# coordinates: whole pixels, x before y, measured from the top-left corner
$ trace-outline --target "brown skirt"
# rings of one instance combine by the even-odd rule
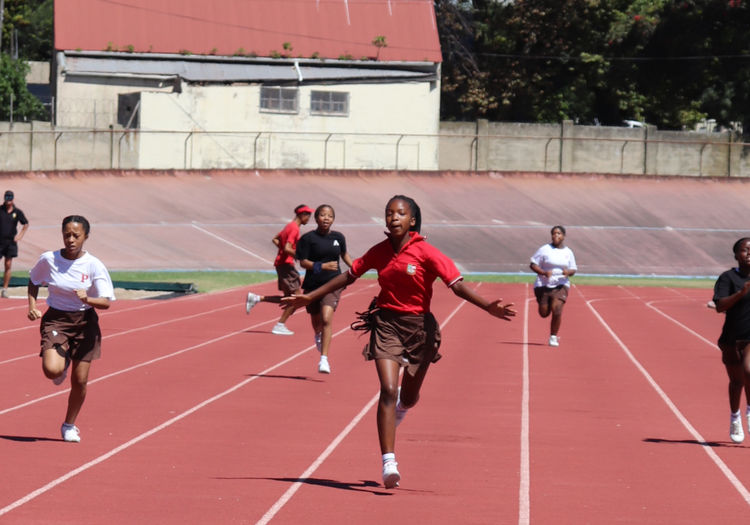
[[[284,296],[290,296],[295,292],[299,290],[301,286],[300,276],[294,264],[283,264],[276,267],[276,270],[278,278],[278,289],[283,292]]]
[[[98,320],[98,315],[93,308],[83,311],[70,312],[58,310],[50,307],[43,316],[40,324],[41,344],[40,356],[47,350],[58,347],[64,352],[69,352],[71,360],[90,362],[95,359],[99,359],[101,355],[101,333]]]
[[[381,309],[374,313],[369,343],[364,347],[363,354],[366,360],[381,359],[387,359],[395,361],[404,366],[410,375],[414,376],[418,369],[438,361],[442,357],[438,352],[441,342],[441,335],[439,326],[433,314],[429,313],[421,315],[403,314],[387,309]]]

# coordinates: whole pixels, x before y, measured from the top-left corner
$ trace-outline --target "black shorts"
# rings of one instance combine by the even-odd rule
[[[549,298],[555,298],[565,303],[568,295],[568,288],[564,285],[559,285],[553,288],[541,286],[533,289],[537,301],[540,305],[544,301],[549,301]]]
[[[0,257],[9,258],[16,258],[18,255],[18,246],[16,242],[10,241],[12,242],[7,242],[0,244]]]
[[[739,340],[732,344],[718,343],[719,348],[722,352],[722,362],[727,366],[739,366],[743,364],[746,350],[750,341],[744,340]]]

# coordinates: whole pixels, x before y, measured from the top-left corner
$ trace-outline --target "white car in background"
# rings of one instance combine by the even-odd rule
[[[623,126],[630,128],[645,128],[646,126],[645,124],[639,121],[633,120],[623,120]]]

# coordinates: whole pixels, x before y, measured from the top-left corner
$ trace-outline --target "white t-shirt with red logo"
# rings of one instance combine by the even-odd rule
[[[563,285],[569,288],[570,284],[569,279],[561,273],[564,269],[573,270],[577,270],[574,252],[567,247],[559,248],[555,248],[550,244],[546,244],[539,249],[531,258],[531,262],[537,264],[544,272],[552,270],[553,274],[552,277],[538,275],[533,288],[543,287],[541,286],[552,288]]]
[[[30,281],[37,286],[47,285],[49,293],[47,303],[50,307],[63,311],[84,311],[92,307],[81,302],[75,291],[79,289],[84,289],[89,297],[98,298],[104,297],[115,300],[113,283],[105,266],[101,261],[87,252],[80,258],[73,260],[65,259],[59,251],[44,252],[30,272]]]

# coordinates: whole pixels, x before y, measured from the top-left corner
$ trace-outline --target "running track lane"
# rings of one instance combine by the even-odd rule
[[[581,290],[608,322],[614,318],[618,323],[613,331],[624,339],[636,335],[644,340],[646,352],[660,347],[653,340],[673,338],[656,314],[635,320],[637,302],[627,290],[584,287],[574,290],[566,307],[559,348],[548,347],[549,321],[532,316],[530,328],[531,372],[531,523],[704,523],[715,522],[718,505],[723,509],[717,516],[740,516],[747,512],[747,505],[699,446],[653,444],[649,439],[658,438],[667,442],[691,439],[690,435],[587,306]],[[658,364],[664,374],[674,374],[669,363]],[[663,297],[665,290],[644,289],[655,297]]]
[[[703,523],[747,515],[746,503],[672,414],[575,291],[567,308],[562,334],[563,346],[556,350],[545,346],[549,321],[531,316],[531,523],[595,523],[625,521],[649,523]],[[248,498],[267,492],[267,483],[289,485],[299,476],[352,418],[373,395],[374,373],[359,375],[365,368],[358,353],[363,343],[350,334],[356,352],[335,354],[345,334],[333,344],[334,375],[325,378],[325,385],[346,375],[352,389],[364,384],[360,393],[349,399],[351,392],[320,410],[310,389],[320,386],[308,372],[318,359],[313,355],[296,359],[268,378],[260,379],[183,420],[2,517],[1,523],[60,522],[59,512],[49,510],[64,505],[81,480],[100,489],[100,497],[89,507],[73,511],[76,522],[155,520],[172,522],[176,512],[186,523],[194,522],[190,511],[207,506],[225,515],[248,507]],[[692,339],[683,341],[681,336],[667,331],[665,322],[685,331],[648,307],[646,302],[674,297],[670,290],[634,290],[603,289],[583,288],[587,299],[602,299],[593,303],[605,320],[687,415],[689,406],[713,395],[712,409],[721,424],[705,427],[690,413],[689,418],[708,440],[713,433],[726,442],[726,381],[716,352],[687,332]],[[376,488],[341,476],[342,468],[325,478],[326,468],[332,467],[352,444],[362,448],[342,465],[357,473],[373,470],[363,481],[379,481],[379,459],[374,428],[367,429],[367,416],[315,474],[318,483],[306,484],[273,521],[283,523],[300,498],[317,490],[321,496],[299,510],[308,523],[335,517],[337,509],[344,507],[359,521],[372,522],[386,518],[399,519],[411,506],[391,504],[392,497],[431,498],[433,507],[441,500],[434,492],[409,493],[407,483],[418,483],[419,458],[424,448],[437,446],[428,440],[448,418],[438,416],[437,426],[430,425],[413,452],[406,454],[410,441],[398,441],[398,461],[408,463],[402,490],[389,491],[389,498],[373,498],[377,514],[357,513],[356,505],[339,505],[340,492],[353,499],[377,493]],[[133,414],[112,414],[111,406],[122,406],[122,398],[163,378],[175,379],[175,367],[153,367],[152,377],[117,385],[112,381],[105,383],[110,396],[104,404],[104,388],[97,403],[86,404],[97,427],[83,431],[90,438],[79,446],[46,442],[0,441],[1,446],[20,462],[46,446],[51,452],[35,467],[22,464],[5,479],[49,477],[49,471],[60,461],[81,465],[79,447],[91,449],[107,440],[106,429],[131,431]],[[265,466],[273,472],[257,479],[240,476],[214,477],[219,489],[206,482],[204,458],[219,454],[227,464],[240,470]],[[437,402],[437,392],[429,389],[443,372],[447,358],[430,370],[423,399],[399,430],[403,434],[425,416],[429,402]],[[674,357],[667,345],[674,339],[694,354],[694,375],[683,380],[673,371]],[[288,428],[277,448],[292,456],[303,447],[308,462],[266,453],[263,448],[279,421]],[[743,468],[746,447],[716,447],[734,473]],[[254,417],[243,426],[227,424],[263,396],[253,388],[277,385],[251,413]],[[247,435],[237,428],[265,433],[249,455],[237,454],[238,440]],[[233,355],[237,348],[211,348],[210,354],[226,357],[226,367],[250,366]],[[185,368],[207,371],[206,352],[188,352],[180,361],[193,359]],[[519,503],[517,493],[499,498],[509,509],[500,522],[512,523]],[[718,317],[697,298],[685,300],[696,305],[696,326],[705,315]],[[284,420],[278,416],[291,410],[284,397],[290,388],[301,406]],[[182,484],[201,489],[197,502],[178,489]],[[481,413],[468,404],[460,405],[461,412],[473,415],[470,422],[481,419]],[[428,481],[435,479],[436,453],[428,456]],[[487,505],[487,501],[460,500],[449,494],[444,497],[474,507]],[[175,395],[188,393],[200,383],[187,381]],[[684,383],[696,387],[684,394],[671,391]],[[223,417],[214,416],[214,410],[233,400],[237,403],[222,410]],[[659,356],[664,346],[668,363],[648,361]],[[49,430],[49,419],[58,420],[60,407],[41,425]],[[335,418],[338,425],[334,431],[326,430],[329,418]],[[140,517],[131,514],[146,502],[148,506]],[[327,440],[310,431],[323,426]],[[518,458],[510,458],[517,483]],[[471,312],[469,305],[457,313],[457,318]],[[7,416],[1,417],[2,425],[14,425]],[[457,325],[449,325],[445,332],[446,339]],[[148,480],[137,477],[146,469],[150,475]],[[166,446],[157,446],[158,438],[166,438]],[[243,486],[230,492],[232,481]],[[642,316],[636,305],[653,316]],[[305,425],[311,412],[318,417]],[[510,444],[519,444],[517,431]],[[451,402],[437,409],[449,411]],[[153,408],[147,402],[137,407]],[[238,401],[243,393],[250,399]],[[205,414],[208,421],[196,421]],[[278,348],[285,355],[292,351]],[[481,293],[492,296],[484,287]],[[443,514],[453,521],[455,515]]]
[[[186,420],[178,423],[129,450],[107,461],[106,466],[116,465],[120,461],[125,461],[127,466],[133,463],[127,457],[132,453],[137,453],[163,438],[167,440],[166,446],[158,446],[154,452],[157,457],[137,464],[146,463],[156,471],[142,480],[134,480],[134,491],[124,490],[120,483],[115,483],[107,476],[102,480],[97,480],[96,486],[104,488],[114,484],[113,491],[119,498],[131,496],[138,502],[137,508],[150,507],[151,500],[144,493],[144,484],[154,489],[145,491],[156,496],[153,509],[144,509],[144,517],[152,519],[159,514],[159,509],[169,508],[171,519],[175,519],[175,514],[187,513],[183,521],[191,522],[196,512],[191,501],[181,501],[180,505],[188,505],[186,509],[176,510],[169,502],[173,501],[170,494],[165,495],[163,487],[179,486],[182,490],[175,490],[174,498],[185,500],[185,485],[190,485],[191,475],[186,477],[184,471],[172,471],[167,468],[163,471],[159,467],[163,464],[173,463],[178,469],[186,463],[193,470],[207,469],[211,471],[222,463],[229,470],[238,469],[245,477],[235,477],[215,475],[207,478],[221,488],[219,494],[226,494],[228,487],[236,487],[241,503],[247,505],[248,487],[253,497],[263,494],[263,488],[270,485],[272,491],[277,493],[288,484],[282,479],[247,479],[245,466],[251,471],[260,470],[266,460],[270,469],[276,471],[288,460],[296,466],[290,468],[295,478],[303,470],[298,461],[293,461],[299,449],[315,451],[312,459],[324,448],[315,440],[316,430],[321,424],[325,435],[330,433],[327,418],[351,420],[351,406],[355,404],[349,395],[335,398],[322,405],[316,402],[311,408],[310,403],[301,404],[302,417],[292,414],[283,418],[278,417],[281,409],[285,414],[295,409],[294,399],[305,399],[305,395],[298,396],[292,389],[303,388],[319,388],[327,384],[303,380],[305,376],[282,374],[280,369],[273,377],[259,379],[252,384],[259,388],[271,387],[279,392],[270,392],[262,396],[248,388],[239,390],[237,396],[231,395],[195,414],[195,418],[208,417],[211,421],[205,424],[193,420],[186,428],[191,439],[188,448],[199,448],[187,453],[181,446],[175,446],[175,436],[170,436],[171,431],[177,431]],[[372,398],[372,387],[377,384],[371,366],[362,363],[359,352],[363,343],[350,334],[356,349],[352,354],[343,354],[340,359],[333,357],[334,375],[323,378],[332,380],[337,378],[351,383],[351,389],[361,386],[366,397]],[[227,447],[220,446],[223,437],[233,435],[230,429],[235,428],[239,425],[244,430],[236,439],[259,440],[256,446],[247,443],[247,456],[237,457],[237,442]],[[252,413],[258,413],[251,423],[236,420],[236,414],[248,409],[248,400],[240,399],[243,393],[252,394],[250,401],[263,401]],[[84,476],[102,474],[98,466],[56,488],[53,492],[75,490],[75,483],[84,481]],[[376,474],[375,479],[379,479],[379,458],[374,429],[370,428],[368,434],[373,442],[372,447],[368,447],[374,458],[374,465],[370,463],[368,470]],[[30,509],[48,497],[50,492],[12,512],[14,516],[23,516],[23,509]],[[229,407],[227,413],[218,417],[211,411],[222,407],[223,403],[236,401],[238,405]],[[201,457],[205,454],[217,454],[223,461],[202,461],[196,465],[196,457]],[[195,489],[201,493],[206,492],[206,477],[197,476]],[[269,441],[269,433],[276,434],[273,429],[274,424],[282,430],[277,441]],[[230,507],[234,503],[228,496],[218,509]],[[316,408],[322,409],[317,417],[310,418],[310,411]],[[195,503],[203,509],[207,498],[199,498]],[[276,446],[277,442],[282,449],[269,454],[268,448]],[[313,356],[313,360],[304,367],[308,370],[315,365],[317,358]],[[170,482],[166,480],[158,481],[162,475],[174,477]],[[109,502],[109,508],[113,506],[111,498],[104,497],[102,502]],[[288,397],[292,395],[292,403],[284,399],[274,400],[278,397]],[[129,506],[123,502],[116,507],[123,508]],[[323,443],[331,442],[328,434]],[[174,452],[174,458],[163,456]],[[263,429],[262,433],[253,431],[259,428]],[[305,466],[310,462],[308,457],[304,462]],[[367,376],[367,381],[362,380],[362,375]],[[205,442],[207,450],[201,449]],[[309,425],[304,428],[297,428],[301,425]],[[341,409],[337,410],[335,405],[340,405]],[[340,429],[344,424],[336,424]],[[101,470],[108,468],[102,464]],[[443,315],[435,308],[438,315]],[[296,428],[289,429],[290,424]],[[451,293],[450,298],[456,301]],[[284,367],[292,366],[294,362]],[[229,430],[223,427],[229,425]],[[282,404],[277,408],[276,403]]]
[[[522,316],[510,323],[493,318],[469,304],[464,304],[447,325],[443,326],[442,360],[431,366],[422,391],[422,399],[397,429],[396,455],[402,479],[400,488],[391,492],[383,489],[381,482],[381,458],[378,447],[374,408],[274,518],[270,524],[327,523],[517,523],[518,513],[520,407],[521,401],[521,354]],[[484,284],[478,290],[485,296],[523,304],[524,287]],[[441,324],[446,316],[446,299],[452,310],[459,303],[453,294],[436,285],[435,313]],[[366,367],[368,393],[377,394],[377,380],[373,364],[367,363]]]
[[[123,375],[102,383],[101,389],[91,390],[91,397],[80,420],[90,422],[88,429],[81,423],[84,441],[80,446],[89,450],[90,460],[105,453],[117,444],[185,410],[185,406],[195,406],[194,400],[203,400],[217,393],[216,383],[237,384],[238,377],[244,380],[266,368],[269,362],[277,363],[299,350],[299,337],[279,338],[268,334],[269,323],[276,320],[277,312],[273,307],[265,311],[273,316],[268,321],[264,332],[240,334],[231,340],[227,339],[202,350],[186,353],[171,362],[163,361],[150,366],[144,374],[131,374],[127,381]],[[52,443],[35,456],[37,468],[25,461],[20,466],[19,477],[36,477],[39,472],[59,470],[63,473],[70,471],[69,463],[81,464],[79,445],[59,445]],[[56,435],[61,406],[41,411],[46,405],[40,404],[31,409],[9,414],[5,424],[14,428],[13,416],[24,414],[19,423],[49,429],[51,420]],[[222,435],[220,422],[244,425],[246,421],[237,416],[247,411],[247,404],[243,402],[219,420],[219,424],[188,424],[188,443],[203,431],[208,432],[208,442]],[[96,483],[102,494],[101,504],[108,506],[112,500],[106,496],[110,482],[112,494],[143,500],[143,480],[135,479],[133,489],[123,494],[123,483],[127,482],[116,475]],[[21,516],[38,505],[47,497],[53,498],[86,477],[82,474],[46,494],[13,511],[12,516]],[[11,443],[24,443],[28,450],[28,440],[45,446],[51,443],[37,437],[45,435],[32,431],[6,439]],[[165,504],[160,496],[164,487],[158,483],[159,475],[150,477],[158,484],[150,494],[157,495],[155,511],[143,515],[147,520],[158,514]],[[352,318],[354,309],[360,309],[369,302],[370,294],[359,297],[359,302],[343,300],[344,305],[349,302],[348,311],[344,311],[343,316]],[[158,465],[162,453],[157,449],[153,456],[141,461],[144,466]],[[317,358],[307,353],[306,373],[316,370]],[[181,443],[179,435],[168,440],[167,450],[175,449],[175,440]],[[196,457],[193,453],[180,454],[181,459],[193,463]],[[246,440],[246,434],[253,435],[254,428],[242,427],[241,438]],[[174,486],[179,498],[183,497],[185,490],[178,481]],[[366,292],[372,285],[372,281],[363,281],[359,289]],[[257,341],[257,345],[242,345],[242,339]],[[232,450],[231,464],[235,464],[237,448]],[[123,472],[131,471],[130,463],[123,453],[123,458],[128,465]],[[246,326],[249,318],[242,311],[241,317]],[[146,440],[143,445],[148,452],[150,443]],[[119,407],[123,410],[113,413],[112,407]],[[287,378],[283,375],[263,380]],[[347,294],[358,291],[355,285]],[[112,464],[121,458],[117,457],[106,464]],[[183,471],[179,473],[180,479],[186,479]],[[132,512],[123,504],[122,511]],[[124,397],[129,402],[122,409]],[[206,479],[199,478],[202,487]],[[290,376],[294,383],[298,376]],[[267,351],[261,344],[270,346]],[[249,455],[248,460],[254,461],[254,457]],[[12,490],[19,490],[16,483]],[[58,469],[56,463],[64,463]],[[37,415],[34,410],[44,412]],[[196,373],[209,371],[203,375]],[[294,347],[294,352],[287,350]]]
[[[90,379],[96,382],[99,378],[159,357],[163,357],[181,349],[212,339],[218,333],[214,330],[215,318],[234,319],[239,323],[245,323],[243,291],[198,295],[167,302],[160,301],[144,304],[115,301],[114,311],[102,312],[101,319],[103,334],[103,354],[105,358],[95,363]],[[55,386],[40,375],[38,353],[39,344],[38,321],[33,324],[20,314],[15,320],[22,328],[21,332],[0,334],[0,342],[3,348],[0,369],[3,379],[0,383],[0,416],[9,409],[47,395],[60,395],[66,389]],[[155,333],[161,334],[162,344],[154,345],[150,336]],[[268,314],[275,313],[272,307]]]

